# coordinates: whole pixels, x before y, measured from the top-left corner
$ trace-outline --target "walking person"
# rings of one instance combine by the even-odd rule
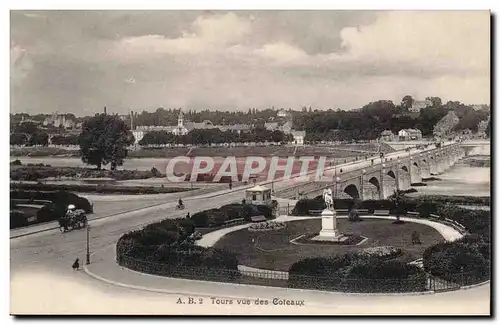
[[[79,258],[76,258],[76,259],[72,266],[73,270],[79,270],[79,265],[80,267],[79,262]]]

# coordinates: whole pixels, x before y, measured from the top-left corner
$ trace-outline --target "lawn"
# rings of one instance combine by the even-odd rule
[[[428,247],[444,240],[442,236],[434,229],[426,225],[408,222],[400,225],[393,224],[393,220],[386,220],[365,218],[362,222],[352,223],[344,219],[337,220],[340,232],[359,235],[369,238],[358,246],[342,245],[314,244],[291,244],[290,240],[307,233],[318,233],[321,229],[321,223],[320,219],[305,220],[289,222],[286,229],[282,231],[267,232],[259,233],[251,232],[245,229],[228,234],[216,243],[215,247],[225,249],[238,255],[239,264],[260,268],[287,271],[294,262],[311,257],[327,257],[356,251],[363,248],[388,245],[401,248],[405,253],[396,259],[409,262],[422,257],[423,250]],[[412,231],[419,231],[422,245],[412,245],[411,240]]]

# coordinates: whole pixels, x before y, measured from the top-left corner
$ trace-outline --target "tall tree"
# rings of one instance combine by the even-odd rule
[[[134,144],[134,137],[125,124],[118,116],[103,114],[99,114],[84,122],[82,126],[82,131],[79,137],[79,144],[83,162],[91,165],[95,165],[99,170],[104,165],[111,163],[111,170],[115,170],[117,166],[123,165],[123,160],[127,155],[127,146]]]
[[[427,100],[431,101],[432,105],[432,107],[437,108],[438,108],[442,106],[442,101],[440,97],[436,97],[430,96],[432,97],[426,97],[426,101]]]
[[[412,96],[408,95],[407,95],[402,98],[401,107],[406,110],[410,109],[412,107],[414,100]]]

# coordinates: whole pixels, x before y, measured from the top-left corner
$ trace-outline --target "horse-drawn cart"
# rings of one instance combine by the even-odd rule
[[[79,209],[65,215],[64,217],[59,219],[59,224],[61,232],[66,232],[75,229],[81,229],[87,227],[88,223],[88,221],[84,210]]]

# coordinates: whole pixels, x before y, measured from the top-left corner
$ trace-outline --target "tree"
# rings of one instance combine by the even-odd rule
[[[83,162],[92,165],[96,165],[99,170],[101,166],[111,163],[111,170],[115,170],[117,166],[123,165],[123,160],[127,155],[127,151],[126,147],[134,143],[134,138],[124,122],[116,116],[104,114],[98,114],[85,122],[82,126],[82,131],[79,137],[79,144]]]
[[[22,133],[12,133],[10,136],[10,144],[13,145],[25,145],[27,142],[27,138],[26,134]]]
[[[491,126],[491,118],[488,123],[488,125],[485,131],[486,134],[488,138],[490,138]]]
[[[49,137],[47,133],[46,132],[38,131],[31,136],[28,141],[30,146],[37,145],[47,146]]]
[[[432,97],[426,97],[426,101],[427,100],[431,101],[432,105],[432,107],[437,108],[441,107],[442,105],[442,101],[440,97],[434,97],[430,96]]]
[[[13,133],[22,133],[29,134],[30,136],[38,132],[39,130],[38,126],[34,123],[30,122],[24,122],[26,123],[21,123],[16,126],[13,131],[15,132]]]
[[[405,96],[404,96],[401,103],[401,107],[406,110],[410,109],[412,106],[414,102],[413,96],[407,95]]]
[[[406,198],[404,192],[400,190],[395,190],[393,195],[392,195],[390,199],[392,202],[396,215],[396,220],[394,223],[398,224],[401,223],[405,223],[399,219],[401,215],[406,213],[406,208],[405,204]]]

